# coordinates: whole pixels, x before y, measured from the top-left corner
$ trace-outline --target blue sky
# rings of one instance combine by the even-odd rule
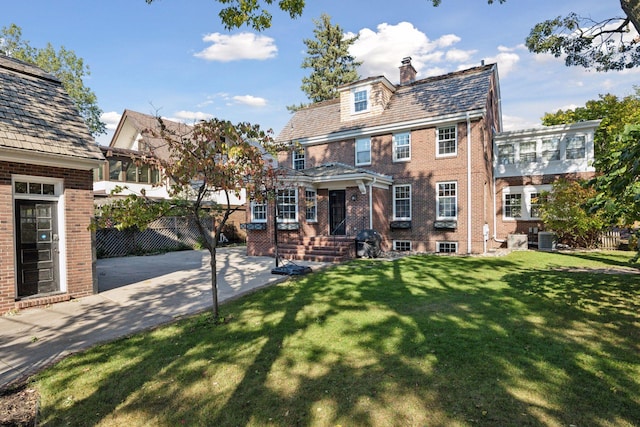
[[[260,33],[247,28],[230,31],[224,29],[218,17],[219,3],[213,0],[157,0],[149,6],[144,0],[24,0],[4,2],[0,25],[4,27],[14,23],[23,29],[23,38],[35,47],[43,47],[49,42],[56,48],[63,46],[83,58],[91,73],[85,83],[96,93],[104,121],[114,129],[124,108],[192,123],[196,119],[216,117],[234,122],[247,121],[278,133],[291,116],[285,106],[307,101],[300,87],[302,78],[310,72],[300,67],[306,53],[303,39],[313,38],[314,20],[326,13],[347,32],[361,35],[352,52],[363,64],[359,72],[364,77],[383,74],[396,84],[401,58],[411,55],[419,79],[485,63],[498,62],[505,130],[537,126],[543,113],[579,106],[605,92],[623,96],[631,94],[640,80],[640,70],[603,73],[565,66],[561,59],[531,54],[522,44],[534,24],[572,11],[596,19],[623,15],[617,0],[508,0],[503,4],[488,5],[486,0],[444,0],[439,8],[433,7],[430,0],[406,0],[396,3],[377,0],[359,1],[309,0],[302,17],[292,21],[284,12],[273,10],[273,27]],[[113,130],[98,139],[99,144],[109,144]]]

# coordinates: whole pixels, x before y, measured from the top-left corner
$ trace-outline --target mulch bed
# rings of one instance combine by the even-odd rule
[[[36,390],[25,385],[0,392],[0,426],[22,426],[35,426],[37,418],[39,396]]]

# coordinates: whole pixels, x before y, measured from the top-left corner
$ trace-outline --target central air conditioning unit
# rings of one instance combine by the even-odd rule
[[[555,233],[549,232],[544,232],[542,231],[538,233],[538,249],[541,250],[551,251],[556,250],[556,237]]]

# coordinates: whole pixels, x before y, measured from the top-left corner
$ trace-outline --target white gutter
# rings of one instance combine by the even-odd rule
[[[467,184],[467,252],[469,255],[472,251],[472,223],[471,225],[472,217],[472,213],[471,209],[472,201],[472,195],[471,197],[472,189],[471,160],[471,129],[470,116],[468,112],[467,114]]]
[[[80,170],[89,170],[100,166],[106,160],[86,157],[77,157],[55,153],[47,153],[7,147],[0,147],[0,155],[4,161],[9,161],[19,163],[25,163],[50,167],[56,167]]]

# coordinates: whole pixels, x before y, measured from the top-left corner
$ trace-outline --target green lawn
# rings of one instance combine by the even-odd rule
[[[632,252],[597,252],[562,254],[518,252],[502,257],[457,257],[415,256],[393,261],[357,260],[269,288],[221,307],[229,322],[215,326],[207,313],[165,327],[102,346],[68,358],[34,378],[33,385],[42,394],[40,422],[46,425],[269,426],[627,426],[640,425],[640,274],[607,274],[601,269],[627,267]]]

